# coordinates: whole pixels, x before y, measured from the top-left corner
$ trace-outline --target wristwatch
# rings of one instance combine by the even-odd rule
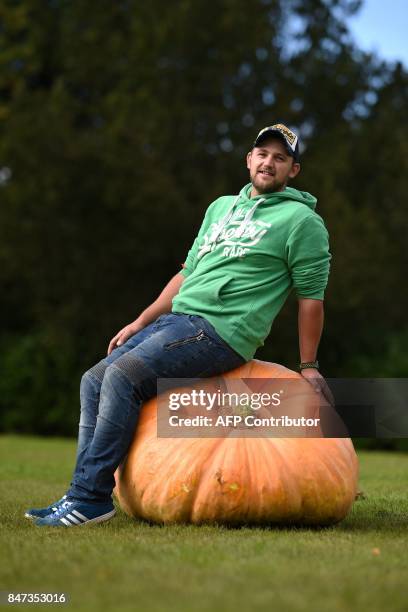
[[[301,371],[304,369],[312,368],[315,369],[319,369],[319,363],[316,359],[315,361],[309,362],[301,362],[299,366],[299,370]]]

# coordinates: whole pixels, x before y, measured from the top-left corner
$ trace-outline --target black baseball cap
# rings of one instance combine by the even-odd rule
[[[261,145],[263,141],[272,136],[278,136],[282,141],[289,154],[293,157],[295,162],[299,163],[300,161],[299,145],[298,136],[293,131],[283,124],[275,124],[275,125],[264,127],[258,134],[252,147],[257,147]]]

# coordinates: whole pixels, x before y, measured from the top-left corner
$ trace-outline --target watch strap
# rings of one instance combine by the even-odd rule
[[[307,368],[315,369],[319,369],[319,363],[316,359],[315,361],[307,362],[301,362],[299,366],[300,371],[302,371],[304,369],[309,369]]]

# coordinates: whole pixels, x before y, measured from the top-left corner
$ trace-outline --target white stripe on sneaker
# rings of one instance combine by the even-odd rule
[[[88,521],[89,519],[82,514],[76,510],[73,510],[72,513],[73,514],[77,517],[83,520],[84,521]]]
[[[113,510],[103,515],[98,516],[93,519],[86,519],[82,522],[78,522],[78,526],[81,526],[90,524],[103,522],[108,520],[114,516],[116,511],[114,507]],[[76,523],[71,522],[68,520],[68,516],[71,516],[71,520],[73,520],[72,514],[60,519],[62,523],[69,527],[76,526]],[[79,512],[73,510],[73,513],[80,514]]]
[[[93,519],[90,519],[86,521],[86,523],[81,524],[83,525],[88,525],[91,523],[98,523],[106,521],[113,517],[115,515],[116,511],[114,508],[113,510],[103,515],[101,515]]]
[[[79,520],[73,516],[71,515],[73,514],[67,514],[65,518],[70,520],[71,521],[75,524],[81,524],[82,521]]]

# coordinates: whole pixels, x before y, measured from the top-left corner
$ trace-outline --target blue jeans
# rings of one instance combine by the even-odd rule
[[[180,378],[209,377],[231,370],[245,363],[245,359],[233,350],[216,332],[212,325],[200,316],[177,313],[170,313],[161,316],[154,322],[133,336],[83,375],[80,389],[81,411],[79,426],[77,460],[72,482],[67,494],[77,499],[104,503],[110,499],[114,485],[114,472],[127,453],[136,427],[142,403],[157,395],[157,378]]]

